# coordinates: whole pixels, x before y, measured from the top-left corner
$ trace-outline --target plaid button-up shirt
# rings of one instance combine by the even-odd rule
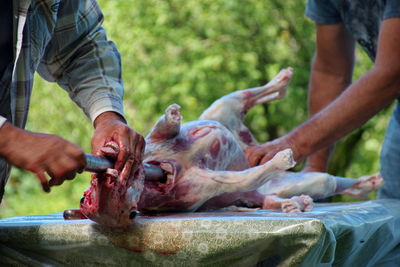
[[[121,65],[120,56],[114,44],[107,40],[105,32],[101,26],[103,16],[95,0],[13,0],[13,39],[14,55],[12,64],[3,75],[1,90],[9,90],[9,106],[3,105],[0,109],[8,108],[8,118],[0,116],[0,128],[6,120],[19,127],[24,128],[26,121],[35,71],[48,81],[57,82],[59,86],[66,90],[73,101],[80,106],[86,115],[93,121],[97,116],[106,111],[113,111],[123,115],[123,85],[121,75]],[[4,187],[11,168],[4,160],[0,159],[0,202],[4,191]]]

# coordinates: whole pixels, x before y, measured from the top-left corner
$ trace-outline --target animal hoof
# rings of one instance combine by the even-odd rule
[[[286,170],[295,166],[296,162],[294,160],[293,155],[293,151],[290,149],[286,149],[277,153],[272,160],[273,160],[279,169]]]
[[[281,208],[283,212],[287,213],[300,212],[300,206],[298,202],[291,199],[287,200],[284,200],[281,204]]]
[[[312,210],[313,206],[313,200],[310,196],[306,195],[302,195],[298,196],[295,196],[288,200],[283,201],[281,205],[281,208],[283,212],[301,212],[308,211]]]
[[[169,105],[165,112],[166,119],[171,122],[179,123],[182,119],[182,115],[180,113],[180,106],[176,104]]]
[[[359,199],[365,199],[370,192],[380,187],[384,184],[384,181],[380,173],[378,173],[373,175],[367,176],[365,176],[358,178],[356,183],[354,184],[349,188],[341,192],[343,194]]]

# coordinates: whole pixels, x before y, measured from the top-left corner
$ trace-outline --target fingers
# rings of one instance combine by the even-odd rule
[[[106,116],[101,117],[95,126],[96,130],[92,140],[92,153],[99,155],[106,156],[115,159],[114,169],[116,169],[120,174],[123,170],[126,175],[130,175],[125,170],[136,171],[138,167],[141,164],[145,146],[145,142],[144,137],[132,129],[124,122],[112,116],[112,112]],[[106,148],[107,143],[117,143],[118,149],[110,154]]]
[[[51,178],[49,182],[49,186],[55,186],[60,185],[66,180],[72,180],[76,175],[76,173],[81,171],[84,167],[85,161],[83,153],[80,149],[73,149],[73,150],[66,148],[65,151],[67,153],[62,156],[56,158],[51,162],[47,163],[46,171]]]
[[[133,171],[136,171],[139,166],[142,162],[145,146],[145,141],[142,135],[138,134],[135,134],[134,149],[134,160]]]
[[[254,147],[250,147],[245,150],[245,155],[248,160],[250,167],[253,167],[259,165],[259,163],[262,157],[262,155],[259,151],[259,150],[255,145]]]
[[[127,166],[135,172],[139,165],[141,164],[145,146],[145,141],[142,135],[139,134],[130,128],[126,126],[126,131],[118,132],[114,133],[112,139],[118,143],[119,147],[117,158],[115,164],[115,168],[119,173],[124,169],[127,164],[132,166]]]
[[[261,165],[267,162],[273,158],[274,157],[269,154],[264,154],[266,155],[262,156],[261,160],[259,160],[258,165]]]
[[[132,157],[128,159],[120,175],[120,180],[124,182],[125,181],[129,178],[131,174],[132,168],[134,161],[134,160]]]
[[[131,165],[129,166],[128,166],[134,173],[140,165],[142,161],[145,145],[145,141],[142,135],[139,134],[132,130],[131,131],[128,137],[129,142],[128,149],[121,149],[115,166],[118,171],[121,169],[127,167],[124,165]]]
[[[271,160],[275,153],[271,153],[271,152],[261,145],[259,146],[254,146],[250,147],[245,150],[245,155],[248,160],[250,167],[258,166],[259,165],[263,164],[268,161]]]
[[[105,144],[100,150],[101,153],[99,154],[105,156],[114,160],[116,159],[119,153],[120,149],[119,145],[114,141],[109,141],[105,143]]]
[[[144,154],[145,142],[144,137],[139,134],[134,135],[136,136],[132,136],[133,140],[131,141],[133,144],[133,152],[129,157],[127,161],[125,162],[124,167],[121,173],[121,179],[126,180],[124,179],[128,179],[132,172],[134,173],[138,169],[142,162],[143,154]]]
[[[61,174],[55,174],[49,170],[48,173],[51,178],[49,182],[49,186],[56,186],[60,185],[66,180],[71,180],[75,178],[77,171],[73,170],[71,171],[65,172]]]
[[[108,146],[105,146],[110,143],[114,143],[114,142],[111,135],[103,139],[102,135],[95,134],[92,139],[91,146],[92,144],[92,154],[99,156],[107,156],[112,158],[116,158],[116,153],[114,156],[113,154],[116,150],[118,154],[119,149],[118,144],[115,145],[115,149],[110,147],[108,151],[103,149]]]
[[[39,180],[42,186],[43,191],[47,193],[51,192],[50,191],[50,187],[46,178],[44,171],[36,171],[35,173]]]
[[[78,170],[83,169],[85,162],[83,151],[77,146],[55,135],[38,133],[34,133],[27,131],[21,130],[18,131],[13,140],[13,150],[7,154],[7,161],[14,166],[30,171],[36,175],[41,184],[44,191],[49,193],[51,185],[60,185],[64,180],[73,178]],[[52,178],[48,181],[47,173]]]
[[[115,165],[115,169],[119,172],[121,172],[128,159],[129,158],[131,153],[133,153],[134,149],[134,144],[132,144],[131,138],[128,133],[124,132],[120,135],[116,133],[114,133],[114,138],[112,139],[117,139],[118,144],[120,149],[117,158]]]

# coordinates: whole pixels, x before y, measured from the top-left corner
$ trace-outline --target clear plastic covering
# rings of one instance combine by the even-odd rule
[[[64,221],[61,213],[39,216],[29,216],[9,218],[0,220],[0,265],[19,265],[23,264],[32,266],[53,265],[76,266],[250,266],[258,264],[262,266],[386,266],[400,266],[400,200],[381,200],[355,203],[316,204],[314,210],[310,212],[288,214],[265,210],[242,212],[219,211],[210,213],[186,213],[160,214],[156,216],[137,216],[134,226],[128,229],[113,229],[104,227],[87,220]]]

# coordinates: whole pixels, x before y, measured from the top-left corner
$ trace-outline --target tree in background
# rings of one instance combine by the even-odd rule
[[[303,16],[305,1],[252,0],[230,1],[200,0],[194,1],[172,0],[148,0],[144,1],[122,0],[100,0],[100,4],[105,15],[105,26],[109,38],[117,44],[122,56],[125,90],[125,110],[129,123],[137,130],[146,135],[167,106],[173,103],[180,104],[185,121],[195,120],[216,98],[236,90],[259,86],[266,83],[282,68],[289,66],[294,67],[294,76],[284,99],[252,109],[246,118],[246,123],[260,142],[271,140],[289,131],[307,118],[307,90],[309,70],[314,50],[314,24]],[[68,101],[62,101],[68,96],[55,85],[50,85],[37,77],[33,95],[33,103],[27,128],[31,130],[57,134],[83,147],[85,151],[90,151],[91,126],[88,120],[84,120],[80,111]],[[77,207],[83,191],[89,184],[89,175],[85,175],[54,189],[50,195],[42,193],[35,179],[30,178],[28,173],[14,169],[0,211],[0,217],[56,212]],[[336,175],[349,176],[358,176],[379,171],[378,157],[389,112],[385,110],[361,128],[339,142],[331,163],[329,172]],[[355,73],[355,78],[367,70],[371,65],[365,54],[358,52],[358,60]]]

